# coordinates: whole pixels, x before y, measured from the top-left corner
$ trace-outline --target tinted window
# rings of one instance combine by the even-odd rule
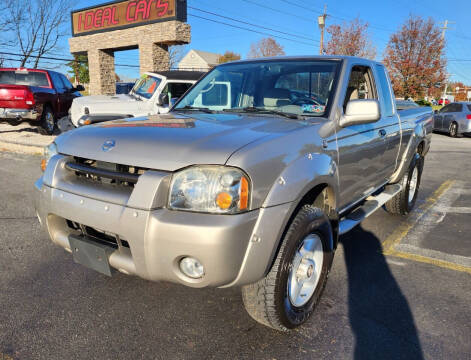
[[[377,64],[377,69],[379,84],[381,91],[383,95],[383,99],[382,101],[384,108],[382,113],[386,116],[393,116],[393,105],[390,86],[388,80],[386,70],[383,66]]]
[[[165,88],[163,92],[164,93],[168,93],[169,99],[175,98],[179,98],[194,84],[188,83],[168,83]]]
[[[43,87],[49,87],[49,82],[48,82],[46,74],[42,72],[12,71],[0,71],[0,83],[4,84],[19,85],[23,85]]]
[[[447,105],[440,110],[440,113],[445,113],[452,112],[452,104],[448,104],[450,105]]]
[[[65,92],[65,87],[61,79],[59,74],[54,72],[49,72],[50,76],[54,85],[54,88],[59,92]]]
[[[62,81],[65,87],[65,88],[70,90],[74,88],[72,84],[70,82],[65,75],[61,74],[59,74]]]
[[[453,112],[462,112],[463,110],[463,105],[461,104],[454,104],[454,107]]]
[[[467,105],[468,110],[471,111],[471,105]]]

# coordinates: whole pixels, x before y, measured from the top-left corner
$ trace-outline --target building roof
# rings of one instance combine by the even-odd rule
[[[157,71],[154,73],[161,75],[165,77],[169,80],[199,80],[205,73],[206,72],[194,71],[190,71],[176,70],[174,71]]]
[[[215,53],[214,53],[198,50],[191,50],[194,52],[198,55],[209,65],[217,65],[219,62],[219,57],[222,55]]]

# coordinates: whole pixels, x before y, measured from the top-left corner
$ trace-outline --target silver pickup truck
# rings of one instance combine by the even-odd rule
[[[361,58],[312,56],[272,58],[228,63],[217,66],[180,99],[168,114],[118,120],[77,129],[61,135],[46,150],[42,165],[45,173],[35,182],[37,215],[53,242],[70,252],[76,262],[108,275],[114,270],[155,281],[169,281],[197,288],[241,286],[245,307],[254,320],[284,332],[307,321],[318,302],[326,283],[340,235],[348,231],[381,207],[394,214],[408,214],[415,204],[425,157],[429,149],[432,130],[432,108],[420,108],[397,112],[387,72],[382,64]]]

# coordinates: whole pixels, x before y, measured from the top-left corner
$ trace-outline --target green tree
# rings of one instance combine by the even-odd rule
[[[77,55],[73,57],[75,57],[75,61],[72,61],[66,64],[71,69],[67,72],[73,77],[74,81],[77,80],[77,82],[82,84],[87,83],[89,83],[90,79],[89,78],[89,73],[88,60],[87,55]],[[78,77],[78,79],[75,79],[76,74]]]

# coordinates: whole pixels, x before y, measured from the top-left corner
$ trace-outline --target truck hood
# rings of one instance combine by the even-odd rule
[[[120,94],[116,95],[104,95],[84,96],[73,100],[79,105],[88,106],[88,105],[103,104],[103,103],[107,104],[111,104],[124,102],[136,102],[137,100],[133,97],[126,94]]]
[[[242,114],[233,114],[172,113],[164,115],[153,115],[148,117],[124,119],[102,123],[91,126],[85,126],[63,134],[56,139],[59,153],[85,158],[121,164],[168,171],[174,171],[190,165],[203,164],[225,164],[229,157],[239,149],[250,143],[263,138],[276,137],[314,124],[312,120],[303,121],[274,116]]]

